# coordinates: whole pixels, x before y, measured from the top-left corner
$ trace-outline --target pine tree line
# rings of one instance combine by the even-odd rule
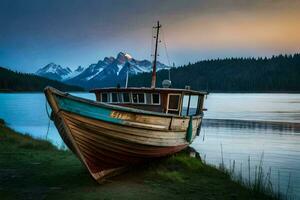
[[[83,91],[83,88],[77,86],[73,86],[62,83],[61,82],[52,80],[35,75],[31,74],[16,72],[13,71],[2,67],[0,67],[0,91],[4,92],[25,91],[43,91],[43,89],[47,86],[51,86],[63,91]]]
[[[293,55],[283,55],[273,56],[270,58],[236,58],[216,59],[201,61],[194,63],[171,69],[171,73],[172,87],[179,88],[183,88],[188,85],[195,90],[207,90],[211,92],[300,92],[300,54],[295,54]],[[129,86],[139,86],[149,87],[151,80],[151,73],[144,73],[129,77]],[[168,70],[162,70],[157,73],[157,84],[160,88],[163,80],[168,78]]]

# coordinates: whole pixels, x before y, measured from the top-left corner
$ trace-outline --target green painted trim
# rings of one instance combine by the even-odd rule
[[[108,122],[120,124],[123,124],[123,120],[116,118],[112,118],[111,116],[112,110],[107,108],[100,107],[86,103],[77,101],[70,99],[58,96],[55,96],[59,107],[61,109],[70,112],[83,116]]]
[[[189,144],[192,140],[193,125],[192,123],[193,119],[193,118],[194,117],[190,116],[189,123],[187,130],[186,137],[187,142],[189,142]]]

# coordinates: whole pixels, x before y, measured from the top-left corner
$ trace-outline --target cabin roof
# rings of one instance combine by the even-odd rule
[[[205,91],[187,90],[187,89],[169,88],[155,88],[137,87],[120,88],[114,87],[109,87],[107,88],[96,88],[89,91],[90,93],[94,93],[113,92],[145,92],[156,93],[154,92],[161,93],[182,93],[194,95],[205,95],[209,93]]]

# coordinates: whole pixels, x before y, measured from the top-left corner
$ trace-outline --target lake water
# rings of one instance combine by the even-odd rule
[[[206,100],[205,106],[208,110],[205,114],[205,119],[202,127],[200,136],[195,140],[191,146],[197,150],[206,162],[215,165],[219,165],[223,161],[227,168],[232,167],[235,161],[235,171],[238,175],[240,172],[246,180],[249,176],[248,164],[250,159],[250,178],[252,181],[255,173],[255,167],[258,166],[261,159],[263,168],[266,174],[271,168],[271,179],[274,189],[286,193],[290,181],[290,186],[287,193],[294,195],[296,199],[300,199],[300,94],[210,94]],[[45,96],[41,93],[20,93],[18,94],[0,94],[0,118],[5,119],[9,126],[21,132],[26,133],[41,138],[46,138],[61,148],[63,144],[53,123],[49,121],[46,112]],[[86,93],[76,93],[75,95],[91,99],[95,99],[94,94]]]

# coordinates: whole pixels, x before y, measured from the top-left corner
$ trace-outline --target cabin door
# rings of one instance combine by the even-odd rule
[[[168,101],[167,108],[167,113],[179,115],[180,111],[181,98],[181,94],[168,94],[168,99],[167,103]]]

